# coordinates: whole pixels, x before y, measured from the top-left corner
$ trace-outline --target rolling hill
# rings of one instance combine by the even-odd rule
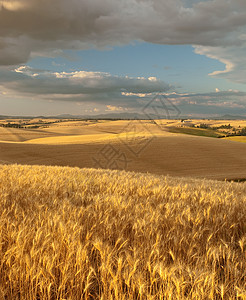
[[[167,120],[164,122],[154,123],[150,121],[102,121],[98,122],[70,121],[52,124],[44,128],[34,129],[0,128],[0,162],[5,163],[52,165],[78,167],[113,169],[122,169],[139,172],[146,172],[163,175],[182,176],[192,176],[200,178],[223,179],[246,179],[246,143],[238,143],[228,140],[172,133],[168,132],[169,126],[178,126],[178,120]]]

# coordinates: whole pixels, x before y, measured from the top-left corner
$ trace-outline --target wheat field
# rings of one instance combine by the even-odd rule
[[[0,127],[0,163],[9,164],[66,166],[84,168],[93,168],[99,166],[106,169],[111,167],[110,164],[100,164],[94,163],[100,156],[104,148],[110,145],[119,153],[126,157],[126,162],[121,168],[129,171],[146,172],[162,175],[217,179],[221,180],[245,178],[246,161],[245,157],[246,149],[246,144],[222,139],[174,133],[168,132],[168,126],[180,126],[181,120],[157,120],[158,126],[150,120],[134,121],[121,120],[115,121],[64,121],[37,128],[25,129]],[[228,124],[228,121],[221,121],[217,124],[214,120],[212,125]],[[236,125],[241,124],[241,129],[245,121],[237,121]],[[200,124],[201,120],[195,123]]]
[[[150,299],[246,299],[246,184],[195,179],[184,179],[129,172],[61,167],[0,165],[0,299]]]

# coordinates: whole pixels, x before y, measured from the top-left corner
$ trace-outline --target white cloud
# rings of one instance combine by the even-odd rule
[[[156,82],[157,80],[157,78],[155,77],[149,77],[148,79],[149,81]]]
[[[15,11],[22,10],[26,8],[27,8],[27,2],[26,4],[23,0],[22,2],[20,1],[9,1],[3,0],[2,2],[1,0],[2,9],[4,8],[10,11]]]
[[[123,108],[124,107],[118,106],[108,105],[106,106],[107,108],[106,112],[107,111],[113,111],[116,112],[114,111],[120,112],[118,111],[123,111],[128,110]]]
[[[140,98],[149,97],[147,96],[151,96],[154,94],[150,93],[133,93],[129,92],[131,93],[124,92],[120,93],[124,96],[128,96],[127,97],[131,96],[135,96]]]
[[[206,55],[206,56],[220,61],[225,64],[225,70],[217,70],[208,75],[218,78],[224,78],[234,82],[239,83],[246,84],[246,59],[245,55],[246,51],[246,43],[242,45],[237,47],[236,46],[224,47],[214,47],[196,46],[195,51],[197,54]]]

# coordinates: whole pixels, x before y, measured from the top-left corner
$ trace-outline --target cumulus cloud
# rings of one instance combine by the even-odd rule
[[[68,0],[0,0],[0,65],[6,66],[23,64],[36,55],[52,57],[59,56],[66,56],[64,49],[80,50],[93,48],[102,49],[112,46],[126,44],[136,40],[160,44],[190,44],[194,45],[196,53],[221,61],[225,66],[225,70],[215,70],[210,75],[217,78],[224,78],[239,83],[246,84],[246,0],[240,0],[150,0]],[[54,93],[59,88],[62,94],[66,87],[70,90],[65,84],[72,79],[65,76],[60,80],[51,74],[38,74],[36,80],[33,76],[25,77],[23,82],[24,74],[19,76],[16,85],[21,91],[32,92],[37,89],[36,81],[47,87],[47,93],[51,93],[51,83],[54,84]],[[119,80],[105,76],[104,80],[115,85]],[[132,93],[148,93],[153,91],[135,89]],[[35,86],[27,88],[28,81]],[[74,83],[75,89],[74,94],[78,93],[78,88]],[[7,84],[13,88],[14,82]],[[50,80],[50,84],[46,80],[48,76]],[[156,81],[154,77],[148,81]],[[150,88],[149,82],[145,80]],[[125,77],[124,82],[128,82]]]
[[[151,102],[156,94],[164,95],[172,104],[176,106],[183,116],[198,115],[201,111],[209,116],[225,114],[246,115],[246,93],[235,90],[222,91],[218,89],[211,93],[182,93],[174,92],[171,87],[157,78],[133,78],[125,76],[115,76],[110,73],[77,71],[75,72],[54,72],[31,68],[27,66],[22,66],[11,70],[6,67],[0,69],[1,81],[4,88],[2,90],[0,82],[0,93],[11,98],[17,94],[21,97],[53,101],[73,102],[85,107],[90,104],[94,107],[105,106],[105,112],[112,111],[117,112],[132,111],[141,112],[146,105]]]
[[[138,95],[152,95],[159,92],[166,92],[172,87],[157,78],[150,77],[150,78],[139,77],[137,78],[125,76],[115,76],[111,74],[102,72],[88,72],[84,71],[66,72],[54,72],[31,68],[27,66],[22,66],[12,70],[8,68],[1,68],[0,74],[2,79],[0,85],[4,86],[5,91],[9,93],[42,99],[53,100],[99,103],[108,103],[108,110],[124,109],[117,104],[120,102],[124,108],[138,106]]]
[[[51,100],[74,101],[84,103],[88,102],[97,103],[107,103],[107,110],[116,111],[124,110],[130,108],[137,108],[143,106],[154,97],[157,93],[161,93],[176,105],[181,106],[193,105],[197,106],[233,108],[245,108],[246,97],[246,93],[235,90],[222,91],[216,88],[214,92],[204,93],[178,93],[173,91],[171,86],[155,77],[151,77],[147,78],[141,77],[115,76],[109,73],[103,72],[89,72],[85,71],[63,72],[55,72],[32,68],[24,65],[14,69],[10,69],[6,67],[0,69],[1,81],[0,85],[5,87],[1,90],[6,94],[16,94],[24,96]]]
[[[42,0],[16,0],[12,1],[6,0],[0,0],[0,65],[13,65],[26,62],[31,55],[50,55],[58,50],[69,49],[87,49],[93,47],[99,48],[128,43],[133,40],[143,41],[162,44],[191,44],[209,47],[212,54],[213,47],[245,46],[246,10],[246,2],[242,0],[215,0],[211,1],[185,0],[103,0],[69,0]],[[228,58],[221,56],[217,57],[230,67],[232,52],[228,49]],[[214,75],[224,75],[218,73]],[[211,55],[216,56],[216,53]]]

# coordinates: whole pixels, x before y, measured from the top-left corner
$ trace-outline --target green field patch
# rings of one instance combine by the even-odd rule
[[[188,127],[170,127],[169,130],[169,132],[174,133],[178,133],[191,135],[200,136],[209,137],[218,138],[224,135],[213,130],[209,129],[192,128]]]

